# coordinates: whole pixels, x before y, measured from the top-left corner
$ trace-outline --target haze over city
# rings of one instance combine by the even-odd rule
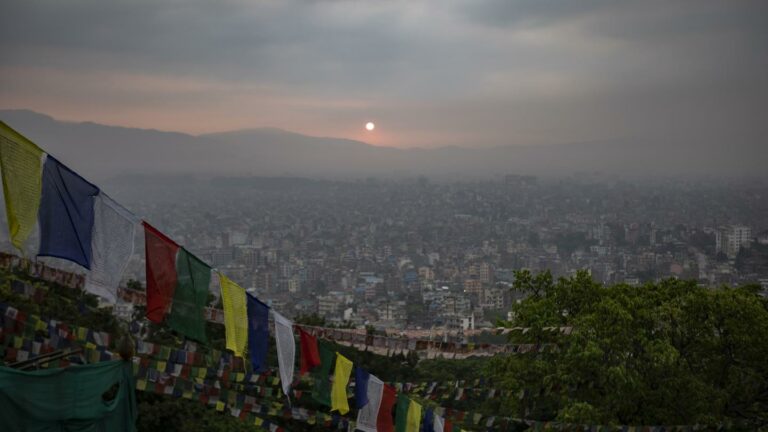
[[[194,135],[269,127],[307,135],[357,140],[376,146],[402,148],[487,148],[573,145],[565,160],[558,160],[559,148],[534,165],[526,160],[521,166],[550,172],[588,170],[621,172],[623,160],[629,168],[656,174],[760,175],[768,155],[765,101],[768,97],[768,7],[761,1],[642,2],[440,1],[409,2],[341,1],[207,2],[162,0],[104,2],[8,1],[0,18],[0,108],[34,110],[60,120],[169,131]],[[419,169],[383,159],[386,172],[405,171],[417,175]],[[464,173],[446,161],[447,167],[428,167],[427,172]],[[110,146],[110,135],[92,136],[102,146]],[[524,156],[501,157],[512,165]],[[370,131],[364,127],[369,120],[378,126]],[[219,161],[222,172],[229,168],[227,161]],[[297,175],[302,167],[282,171]],[[234,164],[234,172],[250,173]],[[92,155],[104,160],[106,152]]]

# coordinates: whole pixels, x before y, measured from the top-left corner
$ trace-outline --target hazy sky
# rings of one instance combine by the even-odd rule
[[[68,120],[87,120],[110,124],[199,133],[269,126],[315,135],[355,138],[379,145],[406,147],[520,145],[631,138],[724,145],[734,141],[766,142],[768,115],[768,1],[622,1],[474,0],[262,1],[132,0],[68,1],[3,0],[0,13],[0,108],[28,108]],[[378,125],[373,133],[364,132],[364,123],[370,120]]]

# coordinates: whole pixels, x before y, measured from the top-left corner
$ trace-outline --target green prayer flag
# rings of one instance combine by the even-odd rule
[[[319,403],[329,407],[331,406],[330,394],[331,390],[331,385],[329,377],[335,356],[334,352],[325,341],[318,341],[318,345],[321,363],[319,366],[312,370],[311,374],[314,380],[314,388],[312,394],[313,399]]]
[[[396,409],[395,420],[395,432],[406,432],[407,426],[407,419],[410,402],[410,398],[401,393],[397,395]]]
[[[182,248],[178,252],[176,261],[177,279],[177,284],[174,294],[171,311],[166,322],[170,328],[187,337],[207,344],[206,329],[206,321],[204,317],[204,308],[206,307],[211,277],[211,271],[210,267]]]
[[[137,409],[131,363],[118,360],[85,365],[79,365],[61,369],[50,369],[28,372],[0,366],[0,420],[3,430],[24,431],[66,430],[72,432],[105,431],[132,432],[136,430]]]

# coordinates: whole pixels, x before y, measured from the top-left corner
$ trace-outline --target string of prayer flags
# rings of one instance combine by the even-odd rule
[[[42,161],[44,154],[43,150],[4,123],[0,121],[0,168],[2,176],[5,205],[11,242],[18,250],[24,252],[24,244],[34,229],[37,222],[38,212],[42,190]]]
[[[189,369],[189,355],[197,353],[191,351],[185,353],[183,361],[179,356],[177,350],[138,340],[136,354],[157,356],[168,360],[154,360],[144,357],[135,357],[133,364],[138,390],[188,398],[199,393],[201,401],[215,407],[220,400],[236,416],[251,413],[258,413],[302,420],[314,415],[304,408],[296,408],[281,411],[282,405],[275,403],[276,408],[260,408],[253,403],[254,397],[269,401],[275,393],[271,388],[255,386],[245,383],[268,382],[276,386],[280,381],[275,377],[249,375],[229,372],[206,367]],[[0,357],[7,362],[22,361],[37,355],[72,346],[71,341],[85,344],[83,353],[48,363],[48,367],[63,367],[86,360],[93,363],[117,359],[119,355],[104,348],[112,342],[110,334],[76,326],[69,326],[55,320],[46,321],[35,315],[27,315],[11,306],[0,303],[0,317],[4,318],[0,333]],[[454,427],[447,417],[453,418],[458,422],[467,421],[490,430],[504,430],[512,423],[525,424],[536,430],[551,428],[557,430],[580,430],[590,428],[600,431],[607,426],[547,422],[509,417],[486,416],[482,414],[449,409],[437,408],[432,412],[434,432],[459,431],[459,427]],[[358,430],[392,432],[392,406],[395,400],[395,388],[382,383],[374,376],[369,376],[368,389],[368,404],[358,412]],[[661,426],[621,426],[613,426],[611,430],[660,430]],[[242,360],[220,352],[213,357],[225,364]],[[326,414],[318,413],[317,423],[329,426],[336,420]],[[234,393],[233,388],[256,392],[256,396],[248,395],[239,396]],[[692,430],[695,426],[663,426],[668,430]],[[377,419],[370,423],[360,416],[369,409],[374,411],[367,417]],[[421,428],[428,430],[428,413],[425,413]],[[35,331],[47,329],[51,338],[46,338]],[[347,420],[336,417],[340,429]],[[377,402],[376,395],[381,396],[379,409],[374,409]],[[173,363],[177,361],[188,362],[185,366]],[[379,382],[383,390],[375,390]],[[25,335],[20,338],[13,333]]]
[[[89,270],[87,290],[112,302],[116,301],[115,293],[126,265],[132,254],[135,219],[95,186],[0,121],[0,162],[11,243],[19,250],[24,251],[24,245],[37,223],[40,231],[40,242],[36,253],[41,256],[51,256],[72,261]]]
[[[293,331],[293,322],[284,317],[274,310],[273,313],[275,328],[275,335],[280,376],[283,391],[288,397],[293,380],[295,357],[295,341]]]
[[[334,352],[325,341],[318,341],[318,349],[320,360],[320,365],[310,372],[314,380],[314,386],[312,396],[315,401],[326,406],[331,406],[329,375],[333,366]]]
[[[269,318],[269,307],[254,296],[244,293],[246,292],[227,278],[226,286],[235,287],[235,297],[239,299],[241,295],[247,298],[247,306],[244,304],[246,311],[235,311],[235,313],[247,313],[247,337],[237,343],[239,343],[247,341],[249,354],[254,372],[260,373],[267,370],[267,357],[269,338],[268,320]],[[231,314],[238,308],[230,307],[230,313],[225,306],[225,325],[229,325],[231,321],[236,320],[231,326],[241,326],[246,318],[233,318]],[[229,341],[229,330],[227,333],[227,348],[231,349]],[[224,288],[225,284],[222,280],[222,297],[224,297]],[[241,353],[245,348],[243,345]],[[232,293],[226,296],[231,297]],[[238,350],[234,352],[238,355]],[[222,274],[222,278],[226,279]],[[237,337],[241,337],[238,333]]]
[[[320,355],[318,351],[318,345],[317,338],[313,335],[307,332],[299,326],[297,327],[300,337],[300,375],[303,375],[312,370],[321,364]]]
[[[358,367],[354,370],[356,371],[355,395],[358,411],[357,424],[357,428],[364,432],[377,432],[377,420],[382,403],[382,399],[384,388],[384,383],[375,376],[369,374]],[[359,388],[365,388],[365,395],[364,400],[360,393]],[[364,372],[364,374],[357,372],[359,371]],[[391,406],[390,408],[390,418],[391,416]]]
[[[218,273],[222,301],[225,317],[225,326],[226,348],[233,351],[237,356],[244,357],[249,336],[248,325],[251,321],[248,310],[245,290],[221,273]],[[258,370],[261,370],[261,363]]]
[[[137,221],[129,212],[101,191],[94,199],[94,219],[91,248],[91,266],[90,271],[86,276],[84,290],[101,297],[112,303],[117,302],[117,293],[121,279],[134,250],[135,229]]]
[[[338,410],[343,415],[349,412],[349,408],[346,391],[350,376],[352,371],[353,365],[352,361],[340,354],[336,352],[336,360],[333,383],[331,391],[331,411]]]

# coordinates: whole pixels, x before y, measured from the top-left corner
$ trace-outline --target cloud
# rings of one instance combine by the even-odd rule
[[[542,144],[632,136],[653,140],[673,136],[677,143],[735,136],[752,141],[765,131],[759,118],[768,89],[768,27],[764,26],[768,6],[762,1],[635,2],[518,0],[433,1],[203,1],[199,0],[109,1],[6,0],[0,20],[0,51],[4,60],[0,69],[0,104],[7,108],[32,108],[58,117],[199,133],[260,126],[274,126],[311,134],[369,139],[377,144],[403,146]],[[367,119],[378,120],[377,134],[358,135]]]

